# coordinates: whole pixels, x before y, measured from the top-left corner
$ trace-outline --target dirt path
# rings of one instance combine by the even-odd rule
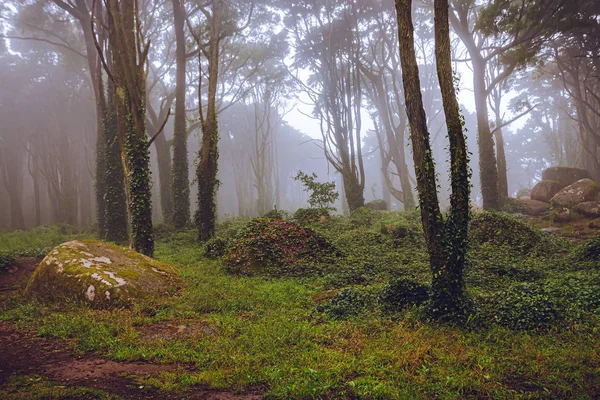
[[[170,372],[185,369],[183,366],[133,362],[117,362],[106,360],[92,354],[77,357],[73,352],[73,345],[69,341],[43,338],[37,337],[33,332],[19,329],[9,322],[0,322],[0,398],[2,398],[3,388],[12,376],[33,374],[46,377],[67,387],[85,387],[99,389],[111,394],[130,399],[194,399],[217,400],[252,400],[261,399],[259,394],[239,394],[203,388],[177,393],[162,393],[153,388],[140,388],[135,382],[136,378],[152,376],[164,371]],[[37,266],[37,259],[22,259],[19,265],[0,275],[0,306],[7,296],[19,289]]]

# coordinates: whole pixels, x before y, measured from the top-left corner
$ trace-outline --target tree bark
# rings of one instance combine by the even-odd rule
[[[203,134],[197,170],[198,192],[198,208],[195,219],[198,230],[199,240],[204,241],[214,236],[216,221],[216,192],[218,188],[217,172],[218,166],[218,142],[219,138],[216,105],[216,98],[219,69],[220,23],[220,2],[214,1],[210,26],[209,54],[208,65],[208,99],[206,117],[202,125]]]
[[[184,28],[185,18],[181,0],[172,0],[174,17],[174,23],[176,39],[176,89],[174,125],[173,153],[172,172],[172,186],[171,190],[173,209],[172,221],[175,228],[180,229],[189,224],[190,218],[190,197],[187,140],[185,106],[186,72],[186,54]]]

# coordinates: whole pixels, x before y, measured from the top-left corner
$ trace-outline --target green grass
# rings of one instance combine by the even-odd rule
[[[221,262],[203,259],[203,246],[195,244],[191,233],[163,239],[156,245],[156,258],[179,267],[187,288],[180,298],[138,305],[134,308],[110,312],[72,306],[63,309],[26,302],[16,298],[0,312],[0,320],[11,320],[21,327],[35,328],[42,337],[73,338],[79,351],[95,351],[116,360],[151,360],[155,362],[185,364],[191,368],[143,379],[139,384],[155,386],[165,391],[183,390],[197,384],[237,391],[253,389],[277,399],[332,398],[400,399],[409,398],[433,398],[450,399],[468,397],[506,398],[598,398],[600,394],[600,332],[596,310],[585,312],[585,318],[542,330],[516,331],[493,323],[483,326],[475,321],[466,328],[440,326],[422,321],[416,308],[397,314],[385,315],[374,305],[366,307],[353,319],[337,320],[318,310],[316,299],[328,290],[346,287],[375,292],[391,278],[406,276],[422,281],[428,278],[422,243],[411,244],[410,239],[389,238],[382,231],[382,225],[396,220],[392,213],[384,213],[382,218],[360,215],[368,222],[334,218],[316,229],[342,247],[345,257],[340,263],[319,275],[296,279],[233,276],[224,272]],[[472,295],[503,293],[506,287],[532,281],[553,288],[566,277],[579,279],[569,287],[575,291],[586,278],[598,275],[593,271],[559,270],[562,247],[545,255],[517,257],[504,247],[488,247],[473,249],[468,281]],[[210,332],[169,339],[153,338],[144,334],[152,325],[182,321],[199,321],[211,327]]]

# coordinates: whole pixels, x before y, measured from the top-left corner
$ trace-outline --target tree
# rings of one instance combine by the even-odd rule
[[[146,65],[150,42],[144,40],[141,28],[140,11],[135,0],[109,0],[106,4],[109,17],[108,26],[109,41],[112,58],[112,69],[104,62],[106,70],[115,86],[116,116],[119,139],[125,174],[126,191],[131,231],[130,245],[133,249],[149,256],[153,256],[154,246],[152,219],[148,140],[146,132],[145,95]],[[97,45],[100,55],[102,50]]]
[[[411,0],[396,0],[402,76],[407,113],[410,126],[421,217],[429,254],[432,274],[432,299],[431,310],[434,317],[442,319],[464,317],[464,303],[465,299],[463,273],[465,260],[469,205],[469,177],[467,152],[457,103],[454,91],[451,65],[448,17],[448,4],[446,0],[435,0],[435,48],[439,83],[441,87],[450,145],[452,189],[450,215],[444,220],[439,207],[434,162],[432,155],[421,91],[419,73],[414,44]]]
[[[186,44],[184,31],[185,15],[185,11],[182,0],[172,0],[175,33],[176,39],[176,77],[175,100],[174,131],[173,144],[172,183],[173,209],[172,222],[176,229],[180,229],[186,226],[190,220],[190,196],[188,167],[186,117],[185,103],[186,95]]]

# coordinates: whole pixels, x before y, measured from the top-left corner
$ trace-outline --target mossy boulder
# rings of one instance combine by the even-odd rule
[[[179,289],[180,283],[178,272],[173,268],[129,249],[125,249],[116,245],[92,240],[66,242],[54,248],[40,263],[29,281],[25,291],[26,296],[42,302],[59,303],[70,301],[78,301],[89,304],[92,308],[107,308],[130,305],[135,301],[158,296],[172,295]]]
[[[583,202],[594,201],[597,195],[600,191],[600,187],[596,183],[589,179],[581,179],[559,191],[551,200],[552,205],[555,207],[571,207]]]
[[[555,195],[563,188],[558,182],[554,181],[546,180],[542,180],[535,185],[531,191],[531,199],[534,200],[544,202],[549,202],[552,198]]]
[[[583,202],[579,204],[574,207],[574,211],[575,211],[584,216],[590,218],[600,218],[600,201],[590,201],[588,202]]]
[[[225,262],[226,270],[231,273],[246,275],[289,276],[302,276],[316,271],[319,264],[330,262],[338,253],[334,246],[312,230],[290,221],[256,218],[240,231],[229,247]]]
[[[507,245],[524,250],[529,250],[536,246],[541,240],[541,233],[520,220],[505,214],[496,212],[483,212],[473,217],[469,227],[469,242],[473,245],[481,245],[489,242],[496,245]]]

